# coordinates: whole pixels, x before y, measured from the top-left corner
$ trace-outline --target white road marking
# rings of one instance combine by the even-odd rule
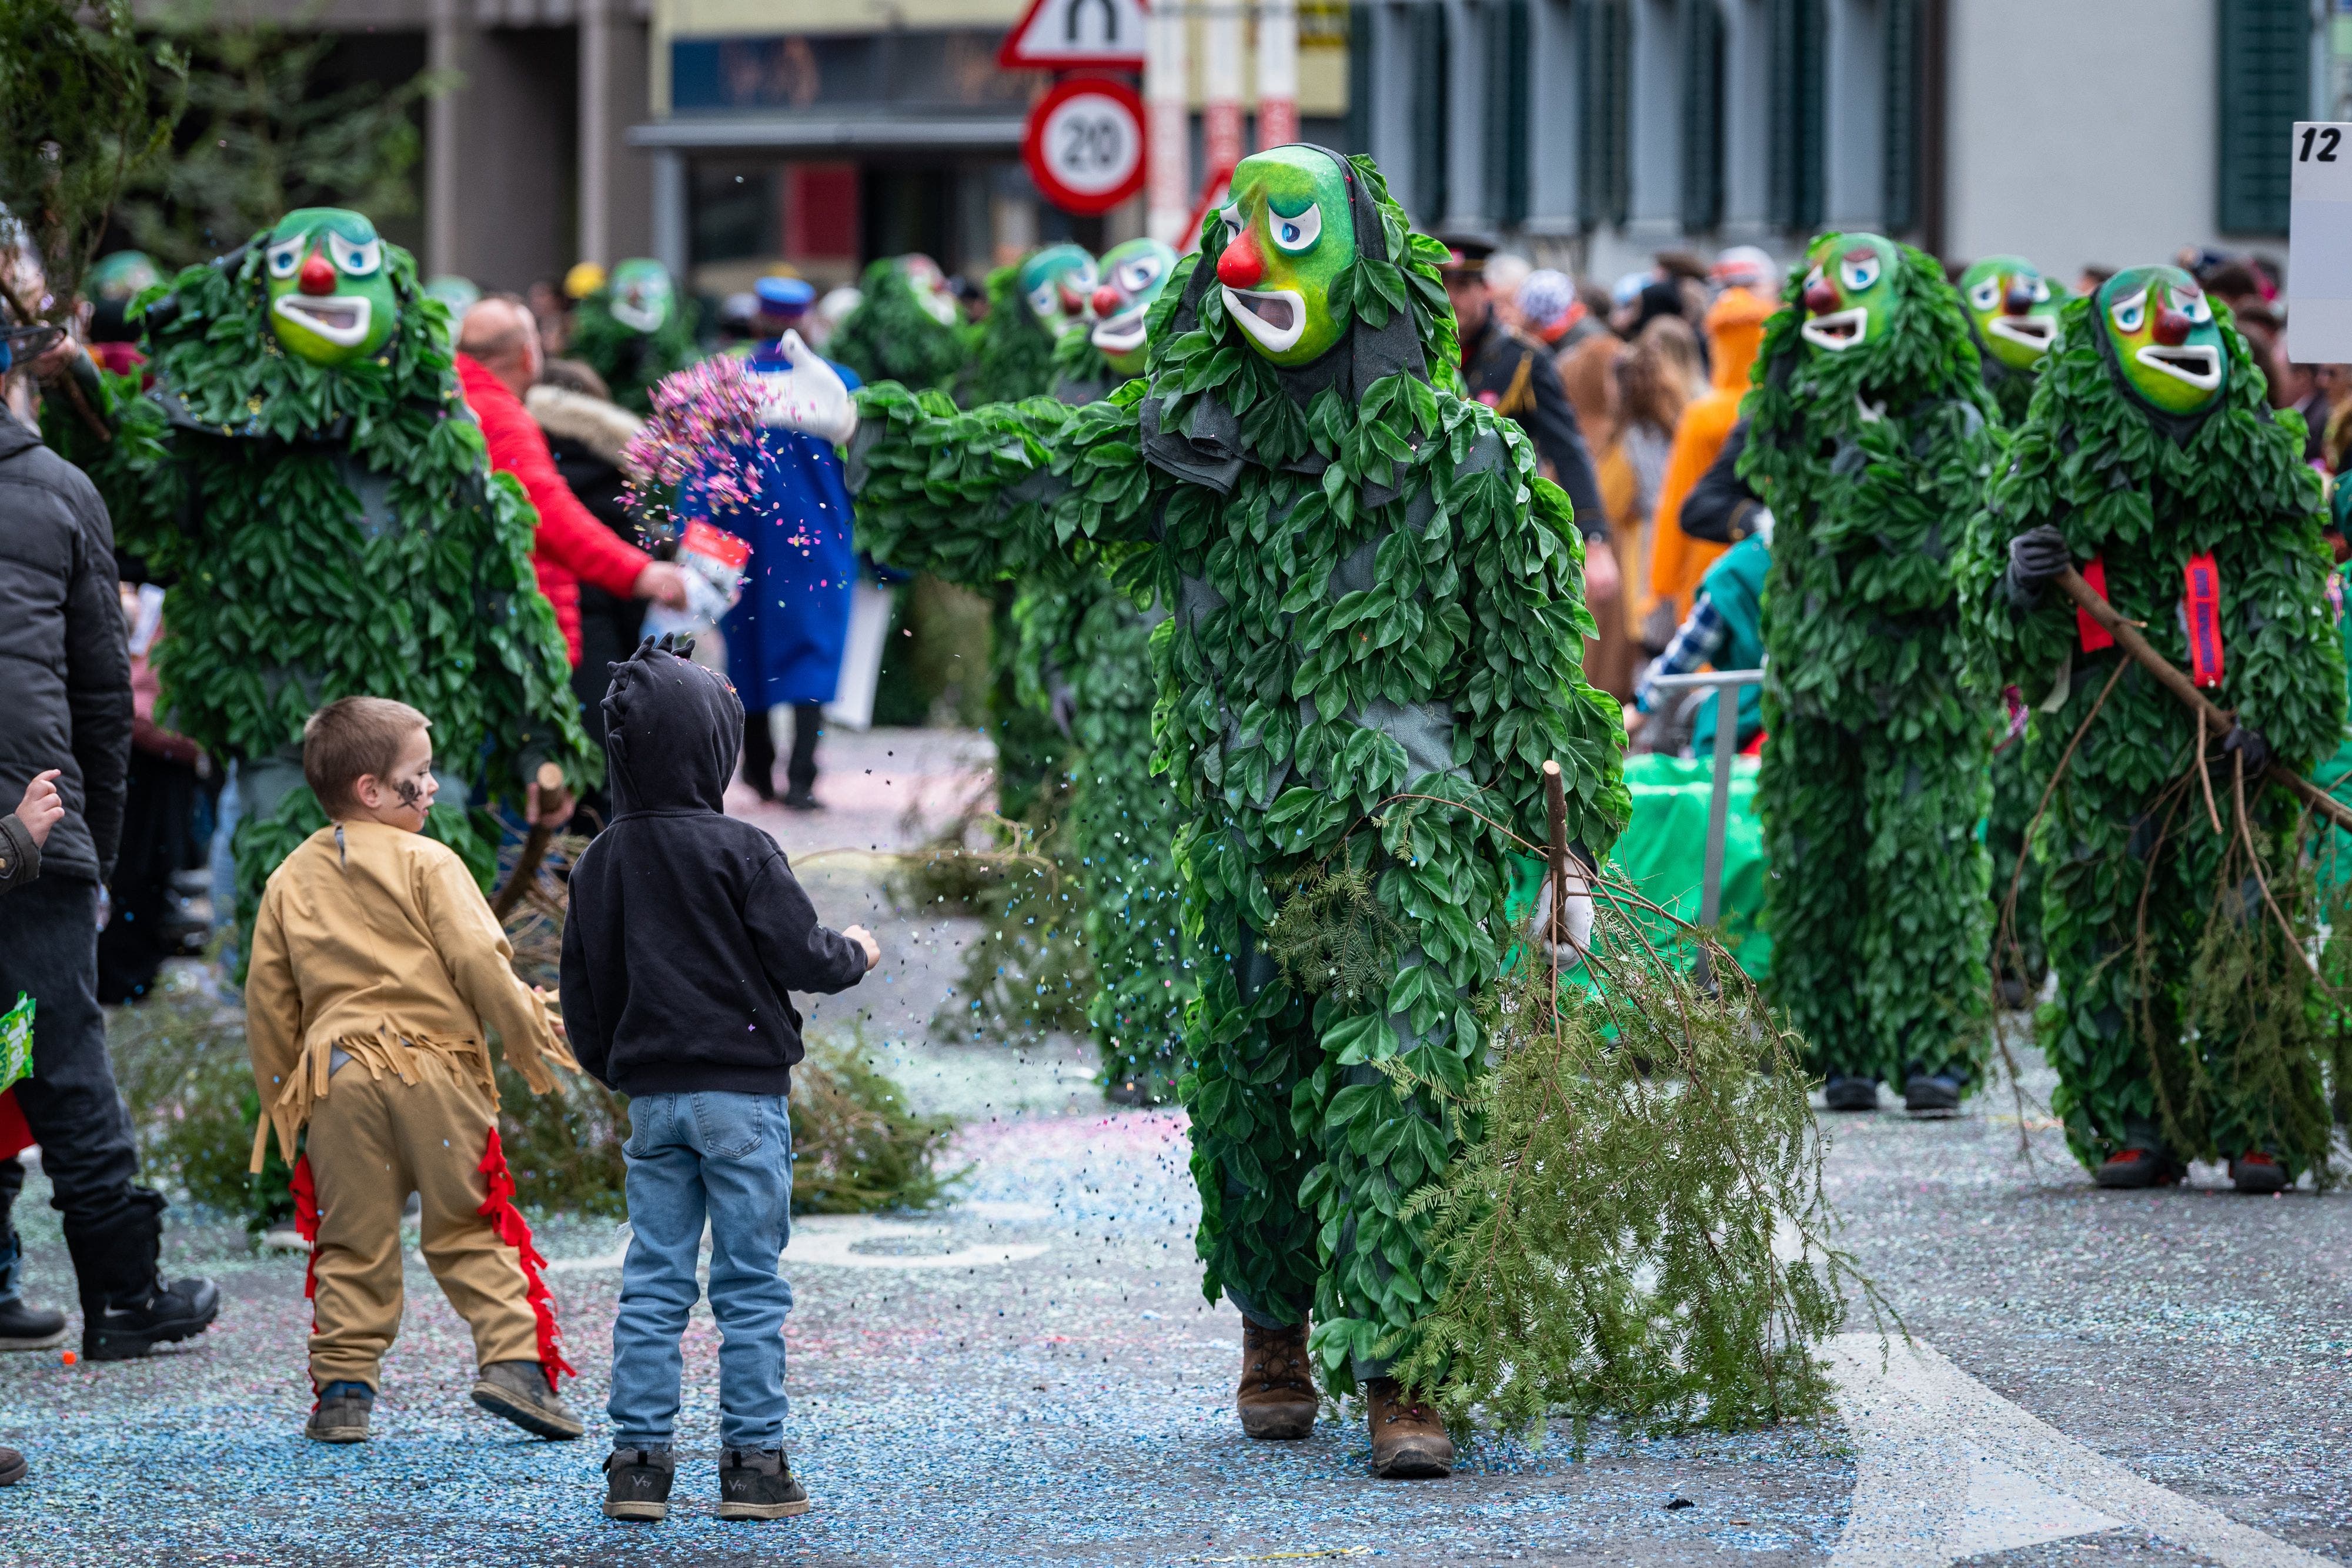
[[[1958,1559],[2118,1528],[2137,1529],[2232,1568],[2340,1568],[2335,1563],[2156,1485],[2076,1441],[1996,1394],[1924,1343],[1884,1342],[1874,1334],[1846,1334],[1827,1346],[1841,1407],[1860,1452],[1853,1508],[1832,1560],[1853,1568],[1942,1568]]]

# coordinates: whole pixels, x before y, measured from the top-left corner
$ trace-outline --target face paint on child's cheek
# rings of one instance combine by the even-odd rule
[[[396,792],[404,809],[423,812],[428,810],[424,798],[424,792],[417,781],[412,779],[404,779],[397,781]]]
[[[1255,352],[1279,366],[1300,366],[1318,359],[1339,340],[1346,326],[1329,304],[1329,289],[1358,254],[1345,176],[1330,156],[1295,145],[1256,154],[1237,165],[1232,183],[1233,200],[1223,212],[1225,241],[1215,265],[1224,307]]]

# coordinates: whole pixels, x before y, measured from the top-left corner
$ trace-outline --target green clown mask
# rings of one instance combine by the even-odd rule
[[[2095,309],[2124,381],[2146,402],[2167,414],[2199,414],[2217,402],[2225,386],[2227,361],[2220,327],[2201,287],[2187,272],[2168,265],[2130,268],[2107,280],[2095,298]]]
[[[2012,255],[1983,257],[1963,271],[1958,285],[1979,340],[1996,361],[2012,371],[2032,372],[2053,342],[2063,298],[2031,262]]]
[[[1098,282],[1096,260],[1082,247],[1074,244],[1059,244],[1041,249],[1022,263],[1016,283],[1034,318],[1050,332],[1056,335],[1079,324],[1087,314]]]
[[[162,282],[163,276],[155,262],[142,251],[129,250],[111,253],[99,259],[89,270],[84,284],[85,292],[93,301],[127,304],[142,291]]]
[[[1892,242],[1874,234],[1827,234],[1816,239],[1809,251],[1810,268],[1801,286],[1801,303],[1807,315],[1799,334],[1817,352],[1844,352],[1883,337],[1894,305],[1897,255]]]
[[[933,258],[919,253],[911,253],[899,258],[900,269],[920,308],[942,326],[953,327],[960,323],[962,314],[941,270]]]
[[[1132,377],[1142,372],[1147,356],[1146,328],[1150,308],[1164,289],[1179,259],[1171,246],[1149,237],[1128,241],[1108,251],[1101,261],[1102,279],[1092,298],[1091,310],[1097,320],[1089,340],[1115,372]]]
[[[278,342],[289,354],[315,364],[332,366],[373,355],[389,341],[397,326],[398,308],[383,245],[370,219],[356,212],[334,208],[306,208],[289,213],[266,237],[264,256],[270,325]]]
[[[608,282],[608,309],[615,320],[634,332],[649,336],[658,331],[669,319],[675,302],[675,287],[667,267],[657,259],[635,258],[617,263]]]
[[[1241,161],[1231,178],[1231,203],[1221,211],[1226,242],[1215,266],[1224,308],[1260,355],[1276,365],[1294,367],[1311,363],[1339,342],[1345,329],[1329,304],[1330,287],[1358,255],[1353,221],[1342,172],[1329,156],[1304,147],[1285,145]]]

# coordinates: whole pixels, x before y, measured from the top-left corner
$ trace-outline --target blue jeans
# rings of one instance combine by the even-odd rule
[[[614,1325],[612,1388],[607,1408],[616,1448],[658,1448],[669,1445],[680,1401],[682,1334],[698,1294],[697,1261],[707,1215],[713,1244],[709,1298],[720,1333],[721,1443],[729,1448],[779,1449],[785,1413],[783,1327],[793,1296],[778,1266],[790,1229],[791,1133],[786,1097],[702,1092],[641,1095],[629,1103],[631,1134],[625,1145],[627,1206],[632,1229]]]

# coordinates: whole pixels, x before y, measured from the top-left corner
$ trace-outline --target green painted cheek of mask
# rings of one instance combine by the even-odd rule
[[[1166,289],[1178,259],[1172,247],[1146,236],[1114,246],[1102,256],[1099,268],[1102,285],[1118,297],[1118,308],[1100,317],[1091,329],[1091,340],[1113,371],[1123,377],[1140,374],[1146,367],[1148,346],[1145,335],[1150,308]]]
[[[2125,381],[2147,404],[2178,416],[2200,413],[2220,400],[2227,387],[2228,357],[2220,329],[2200,286],[2179,267],[2136,267],[2116,276],[2103,286],[2094,302]],[[2179,336],[2179,342],[2165,343],[2166,336]]]
[[[264,242],[264,275],[273,335],[289,354],[311,363],[331,367],[375,355],[390,341],[398,326],[398,301],[391,282],[389,257],[371,222],[362,214],[341,209],[300,209],[285,216]],[[314,259],[326,263],[332,287],[316,293],[303,288],[303,274]]]
[[[1226,210],[1226,241],[1218,264],[1227,308],[1255,351],[1276,365],[1297,366],[1314,361],[1338,343],[1346,327],[1329,304],[1330,288],[1357,255],[1351,212],[1341,171],[1328,156],[1303,148],[1285,147],[1245,159],[1234,171],[1233,204]]]

